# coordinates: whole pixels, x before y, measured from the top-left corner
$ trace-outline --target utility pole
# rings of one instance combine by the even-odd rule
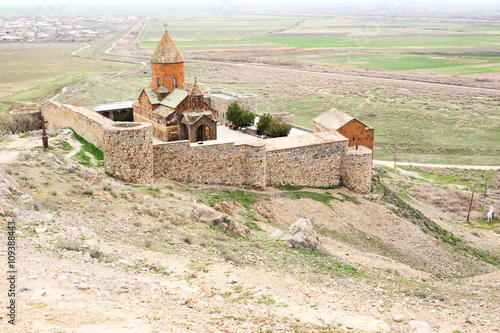
[[[470,214],[472,206],[474,194],[474,190],[473,188],[470,204],[468,212],[467,221],[467,222],[471,222],[469,221],[470,215]]]
[[[484,196],[486,199],[487,195],[487,191],[488,179],[486,175],[485,187],[484,192]]]
[[[394,143],[394,168],[396,174],[397,172],[397,168],[396,170],[397,166],[397,145],[398,144]]]

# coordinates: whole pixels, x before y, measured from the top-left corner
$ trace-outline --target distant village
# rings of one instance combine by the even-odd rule
[[[31,18],[22,18],[0,19],[0,43],[13,42],[87,42],[99,37],[106,31],[109,24],[124,23],[124,22],[137,20],[136,16],[129,16],[125,18],[117,17],[81,17],[77,16],[59,17],[39,17],[35,16]]]

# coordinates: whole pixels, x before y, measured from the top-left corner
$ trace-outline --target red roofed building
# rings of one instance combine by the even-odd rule
[[[336,131],[346,137],[349,141],[347,146],[363,146],[372,150],[374,145],[374,128],[367,125],[356,119],[334,108],[322,114],[313,120],[313,132],[316,133],[328,131]]]
[[[152,81],[151,85],[143,90],[138,99],[133,105],[134,122],[151,122],[153,126],[153,135],[164,141],[188,140],[192,142],[211,140],[217,139],[216,123],[214,112],[209,107],[208,99],[204,95],[196,80],[192,86],[184,83],[184,59],[175,45],[167,31],[166,30],[151,60],[151,69]]]

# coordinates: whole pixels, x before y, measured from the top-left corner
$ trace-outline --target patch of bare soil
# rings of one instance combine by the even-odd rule
[[[328,205],[309,199],[302,199],[295,201],[283,198],[260,202],[256,208],[256,212],[267,211],[273,212],[274,221],[287,227],[300,218],[309,218],[314,226],[333,239],[347,244],[364,252],[374,253],[380,256],[387,257],[418,270],[445,275],[469,275],[473,272],[489,272],[493,268],[485,263],[481,263],[464,253],[459,253],[442,242],[418,226],[398,216],[392,212],[391,208],[367,201],[361,196],[356,196],[362,203],[358,205],[350,202],[331,201]],[[342,251],[333,250],[335,254],[342,255]],[[381,263],[376,263],[373,267],[379,267]]]
[[[22,151],[18,160],[0,165],[0,225],[15,222],[17,247],[16,327],[9,325],[5,310],[0,311],[0,330],[18,332],[247,332],[270,331],[337,332],[341,331],[422,332],[497,332],[500,321],[497,310],[499,286],[493,283],[499,274],[491,266],[487,270],[489,275],[479,275],[486,268],[481,262],[457,256],[407,221],[394,215],[388,207],[365,199],[346,190],[314,190],[318,195],[328,193],[339,199],[324,203],[309,199],[294,199],[282,197],[287,192],[274,189],[264,192],[250,192],[262,198],[248,211],[243,203],[226,201],[218,206],[219,211],[200,203],[194,193],[203,193],[204,189],[175,184],[127,185],[107,176],[102,169],[84,167],[74,162],[62,147],[46,153],[35,146]],[[299,217],[309,217],[321,235],[325,250],[308,252],[288,248],[269,235],[277,229],[284,230]],[[217,219],[231,215],[242,224],[254,215],[258,224],[266,226],[267,231],[255,229],[250,239],[227,234],[209,223],[206,216],[211,214]],[[468,279],[440,278],[432,272],[439,271],[437,264],[457,266],[441,270],[462,270],[467,263],[469,273],[478,276]],[[1,269],[0,295],[7,295],[6,269]],[[4,244],[0,249],[2,262],[6,263],[7,248]],[[1,232],[0,243],[7,244],[7,233]],[[432,268],[428,271],[414,269],[419,265]]]

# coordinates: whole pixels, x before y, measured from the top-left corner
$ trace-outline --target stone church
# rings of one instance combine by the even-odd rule
[[[133,102],[133,114],[134,122],[147,122],[152,123],[153,131],[153,136],[164,141],[188,140],[194,142],[213,140],[217,139],[216,118],[215,113],[210,107],[209,97],[205,97],[196,80],[193,85],[189,85],[184,82],[184,59],[166,30],[151,60],[151,69],[152,83],[142,91],[137,101]]]

